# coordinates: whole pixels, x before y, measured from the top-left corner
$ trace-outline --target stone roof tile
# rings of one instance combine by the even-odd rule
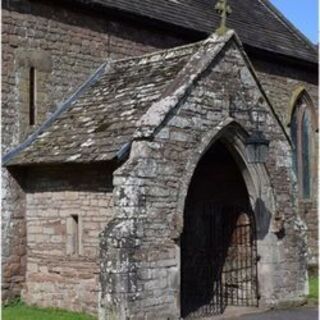
[[[133,134],[137,130],[138,122],[142,116],[155,101],[159,100],[162,94],[175,78],[193,54],[198,50],[202,43],[194,44],[153,53],[148,55],[110,62],[104,73],[95,81],[85,88],[79,97],[47,127],[40,128],[38,134],[22,148],[18,147],[16,152],[12,151],[10,157],[5,157],[4,165],[28,165],[42,163],[80,162],[85,163],[95,161],[103,161],[113,159],[121,148],[132,139]]]
[[[228,19],[229,26],[236,31],[243,43],[252,47],[288,56],[315,63],[318,63],[318,56],[313,44],[298,30],[273,6],[269,0],[228,0],[234,12]],[[74,3],[100,9],[105,8],[107,13],[112,11],[125,13],[142,17],[187,30],[203,33],[205,37],[211,34],[218,26],[220,20],[214,9],[216,1],[212,0],[104,0],[65,0]]]

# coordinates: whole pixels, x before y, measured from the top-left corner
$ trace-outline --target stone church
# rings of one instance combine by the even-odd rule
[[[26,303],[86,312],[98,316],[100,320],[179,319],[200,319],[220,315],[232,308],[262,308],[303,302],[308,292],[308,269],[317,268],[318,250],[317,246],[318,60],[317,47],[307,39],[267,0],[156,0],[44,0],[3,0],[2,5],[2,290],[5,302],[20,295]]]

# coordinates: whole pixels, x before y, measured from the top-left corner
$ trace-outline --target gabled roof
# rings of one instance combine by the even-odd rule
[[[243,50],[239,39],[233,31],[229,31],[226,35],[221,37],[214,34],[204,41],[190,45],[166,50],[143,56],[115,61],[100,68],[94,76],[50,118],[30,137],[21,145],[4,157],[3,161],[5,166],[18,165],[48,164],[67,163],[85,163],[111,160],[116,159],[125,147],[134,139],[150,139],[194,83],[215,59],[229,41],[234,40],[252,73],[255,78],[254,72]],[[274,112],[272,107],[269,102],[270,109]]]
[[[236,31],[243,43],[252,47],[284,55],[314,63],[318,63],[318,56],[313,44],[300,32],[267,0],[229,0],[233,12],[228,21],[229,26]],[[106,8],[107,12],[114,11],[147,18],[151,20],[160,22],[188,30],[204,33],[205,37],[211,34],[217,27],[219,22],[219,18],[214,9],[216,0],[102,0],[66,0],[72,3],[78,3],[89,7]]]

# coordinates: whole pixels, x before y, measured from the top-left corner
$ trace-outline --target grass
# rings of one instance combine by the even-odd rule
[[[94,317],[79,313],[74,313],[56,309],[44,309],[28,306],[21,302],[12,304],[3,308],[2,313],[2,319],[5,320],[96,320],[96,318]]]
[[[309,294],[309,299],[313,300],[317,300],[318,302],[319,296],[319,277],[317,276],[313,276],[309,278],[309,289],[310,287]]]

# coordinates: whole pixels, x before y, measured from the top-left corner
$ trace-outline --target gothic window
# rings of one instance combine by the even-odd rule
[[[312,147],[311,143],[312,139],[312,129],[311,131],[312,126],[310,110],[306,109],[303,115],[302,126],[302,155],[303,177],[303,186],[304,198],[310,198],[311,194],[311,155]]]
[[[290,126],[291,128],[291,136],[293,147],[293,168],[296,174],[300,198],[305,199],[310,199],[312,187],[312,163],[313,141],[312,133],[313,131],[312,106],[306,98],[302,94],[299,99],[297,99],[293,109]]]

